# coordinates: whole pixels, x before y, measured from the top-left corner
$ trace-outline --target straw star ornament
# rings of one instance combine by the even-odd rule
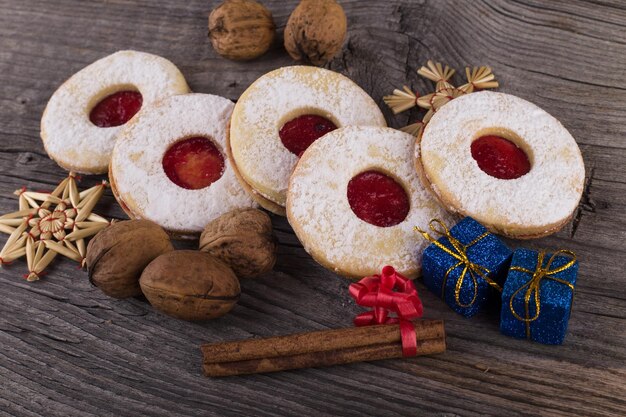
[[[497,88],[498,84],[493,73],[490,68],[485,66],[470,68],[464,68],[467,82],[459,87],[455,87],[449,82],[456,71],[445,65],[428,61],[426,66],[422,66],[417,72],[421,76],[435,82],[435,92],[421,96],[405,85],[402,90],[396,88],[392,94],[382,98],[395,115],[415,107],[419,107],[428,110],[422,120],[399,129],[420,138],[424,128],[434,114],[444,105],[450,101],[462,95],[486,89]]]
[[[37,281],[44,270],[58,254],[83,264],[86,254],[86,244],[85,239],[95,234],[111,223],[104,218],[91,212],[101,197],[107,185],[106,181],[82,192],[78,190],[74,173],[70,173],[51,193],[33,192],[23,188],[15,192],[19,199],[19,211],[0,216],[0,232],[11,234],[0,252],[0,266],[10,263],[26,255],[29,274],[24,275],[28,281]]]

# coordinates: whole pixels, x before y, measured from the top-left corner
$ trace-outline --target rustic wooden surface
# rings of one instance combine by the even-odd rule
[[[440,415],[570,415],[585,416],[626,415],[626,39],[626,3],[620,0],[570,1],[385,1],[341,0],[349,19],[349,36],[341,54],[327,67],[348,75],[382,104],[382,96],[406,82],[418,89],[430,88],[414,71],[430,57],[456,66],[491,64],[504,90],[535,102],[560,119],[579,142],[587,166],[588,184],[575,220],[556,236],[528,243],[531,247],[568,248],[577,252],[581,263],[569,334],[563,347],[550,347],[499,335],[497,313],[485,313],[466,321],[418,284],[429,317],[446,319],[449,352],[439,356],[214,380],[201,376],[200,343],[352,325],[351,318],[361,310],[347,297],[348,282],[317,266],[303,250],[285,219],[273,218],[281,244],[276,271],[261,279],[244,282],[241,302],[229,316],[204,324],[184,323],[155,312],[144,300],[111,300],[90,285],[85,274],[69,261],[56,261],[45,278],[33,284],[23,281],[24,261],[0,270],[0,416],[40,416],[345,415],[361,416]],[[163,55],[178,65],[195,91],[222,95],[234,100],[261,74],[292,62],[278,42],[266,56],[249,63],[233,63],[215,55],[206,37],[207,14],[216,1],[116,0],[0,0],[0,213],[16,210],[17,202],[11,192],[24,185],[34,189],[51,189],[66,173],[46,156],[39,138],[39,119],[50,94],[70,75],[96,59],[120,49],[137,49]],[[281,32],[296,1],[266,0]],[[95,211],[111,217],[125,217],[108,192]],[[389,124],[399,127],[416,114],[394,117],[385,109]],[[84,177],[81,188],[92,185],[103,177]]]

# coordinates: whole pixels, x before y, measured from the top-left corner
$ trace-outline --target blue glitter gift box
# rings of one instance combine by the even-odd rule
[[[512,252],[498,237],[488,232],[486,228],[470,217],[466,217],[450,230],[440,221],[435,219],[429,223],[432,231],[442,236],[437,240],[425,231],[417,229],[431,244],[425,249],[422,259],[422,268],[423,280],[428,289],[438,295],[456,312],[466,317],[470,317],[476,314],[487,302],[491,298],[499,299],[500,295],[496,290],[500,290],[511,258]]]
[[[561,250],[552,254],[525,249],[517,249],[514,253],[511,266],[502,293],[502,304],[500,328],[503,334],[514,337],[531,339],[537,342],[547,344],[561,344],[565,337],[569,319],[578,269],[578,263],[575,256],[572,252]]]

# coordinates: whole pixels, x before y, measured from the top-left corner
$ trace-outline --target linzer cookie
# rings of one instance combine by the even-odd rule
[[[412,135],[389,128],[373,127],[348,127],[333,131],[317,141],[304,152],[291,177],[287,197],[287,214],[289,222],[306,250],[321,264],[343,275],[358,278],[378,273],[384,265],[393,264],[401,274],[411,278],[418,276],[421,268],[421,254],[427,243],[414,230],[415,225],[425,229],[433,217],[451,219],[418,179],[411,157],[414,151],[415,139]]]
[[[568,222],[577,207],[584,187],[585,169],[580,151],[574,139],[558,120],[534,104],[512,95],[490,92],[479,92],[456,98],[440,108],[429,121],[415,150],[416,164],[423,180],[450,211],[474,218],[492,231],[514,238],[535,238],[556,232]]]
[[[107,171],[116,136],[124,125],[143,107],[148,106],[164,98],[172,95],[188,93],[189,89],[183,76],[174,64],[160,56],[134,51],[119,51],[95,62],[76,73],[58,88],[49,100],[41,120],[41,136],[46,150],[50,157],[65,169],[88,174],[99,174]]]
[[[138,115],[137,119],[122,130],[114,149],[109,174],[112,190],[118,201],[131,218],[144,218],[155,222],[176,236],[181,237],[200,233],[209,222],[227,212],[237,208],[254,207],[255,203],[237,181],[231,163],[225,156],[226,132],[233,105],[231,101],[221,97],[205,94],[187,94],[167,98]]]
[[[262,76],[245,91],[236,104],[231,122],[230,135],[230,155],[242,180],[253,196],[265,208],[283,216],[289,177],[301,153],[315,140],[339,127],[359,125],[386,126],[384,117],[374,101],[360,87],[343,75],[319,68],[300,66],[293,66],[279,69]]]

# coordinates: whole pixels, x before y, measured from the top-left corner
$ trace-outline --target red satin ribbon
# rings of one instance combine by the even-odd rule
[[[391,324],[398,323],[400,328],[403,353],[405,357],[417,355],[417,345],[415,329],[410,320],[421,317],[423,313],[423,306],[413,282],[400,274],[392,266],[385,266],[382,270],[380,275],[376,275],[363,278],[359,282],[351,284],[349,288],[350,295],[354,298],[357,304],[366,307],[371,307],[372,310],[359,314],[354,320],[355,327],[380,324]],[[390,313],[395,313],[394,317],[389,317]]]

